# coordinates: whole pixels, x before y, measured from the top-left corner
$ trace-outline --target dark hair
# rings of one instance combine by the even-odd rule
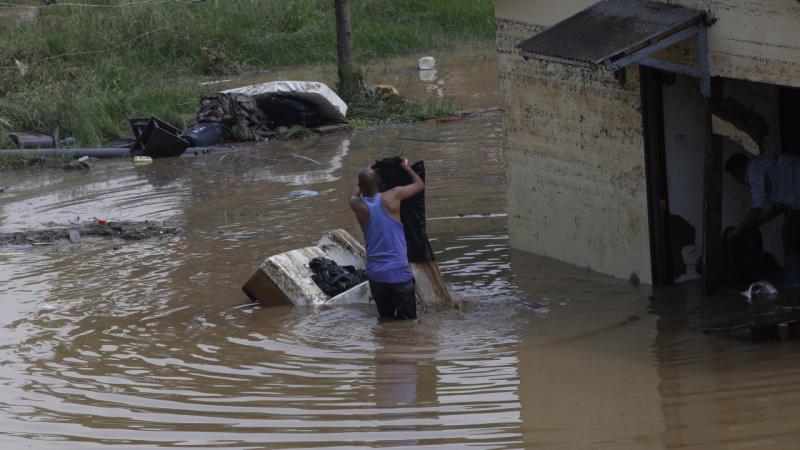
[[[731,156],[727,161],[724,167],[726,171],[730,173],[734,173],[740,170],[744,171],[750,158],[744,154],[738,153]]]

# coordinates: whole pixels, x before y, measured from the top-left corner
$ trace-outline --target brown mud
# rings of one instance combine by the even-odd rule
[[[0,447],[41,449],[256,448],[607,449],[795,449],[800,435],[799,344],[795,341],[749,344],[699,331],[706,319],[746,313],[755,307],[736,294],[704,300],[692,286],[656,290],[508,248],[506,220],[502,117],[492,116],[449,122],[362,129],[307,141],[273,142],[249,152],[158,160],[148,166],[134,166],[127,160],[98,162],[90,172],[43,171],[4,173],[0,184],[14,186],[0,197],[0,232],[42,228],[87,217],[180,223],[185,232],[166,239],[146,239],[118,245],[102,240],[70,252],[0,254]],[[428,230],[444,280],[464,304],[463,311],[428,312],[415,322],[378,323],[373,305],[311,308],[236,308],[247,300],[239,288],[268,255],[313,244],[325,230],[343,228],[355,236],[361,236],[346,202],[359,169],[392,153],[426,161]],[[497,79],[470,72],[470,59],[451,78],[470,79],[468,85],[497,86]],[[499,101],[487,94],[478,109]],[[292,195],[302,189],[317,195]]]
[[[64,227],[33,230],[5,233],[0,233],[0,246],[14,245],[19,246],[47,243],[72,242],[79,241],[81,237],[99,237],[112,239],[137,240],[176,235],[182,232],[181,227],[168,225],[157,222],[145,221],[141,222],[127,221],[100,223],[96,221],[91,221]]]

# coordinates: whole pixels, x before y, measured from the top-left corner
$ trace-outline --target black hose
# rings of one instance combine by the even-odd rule
[[[105,148],[53,148],[23,149],[14,149],[0,150],[0,156],[18,156],[34,158],[60,157],[71,158],[80,158],[84,156],[101,159],[104,158],[111,158],[126,157],[130,156],[130,152],[128,148],[124,148],[107,147]],[[212,153],[226,153],[252,150],[255,147],[190,147],[180,156],[197,156]]]

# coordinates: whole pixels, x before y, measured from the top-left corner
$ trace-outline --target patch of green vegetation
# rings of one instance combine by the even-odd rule
[[[279,140],[307,139],[311,137],[316,136],[316,133],[309,129],[305,127],[301,126],[292,126],[285,131],[278,134],[275,139]]]
[[[66,3],[39,9],[38,18],[31,23],[0,16],[0,148],[11,146],[4,132],[14,128],[76,137],[80,146],[92,146],[130,134],[127,118],[155,115],[182,128],[195,115],[200,97],[214,89],[198,85],[200,77],[226,75],[284,65],[334,63],[336,59],[335,20],[332,0],[208,0],[201,2],[132,2],[125,0],[75,0],[81,3],[112,7],[70,6]],[[386,56],[412,53],[474,42],[487,42],[494,38],[493,1],[489,0],[351,0],[355,57],[360,62]],[[405,120],[420,115],[425,106],[400,114],[398,105],[382,105],[373,109],[386,118],[399,117]],[[13,0],[19,4],[42,6],[41,0]],[[369,109],[362,104],[362,115]]]
[[[455,108],[445,99],[436,99],[430,98],[421,102],[413,101],[395,94],[388,94],[380,92],[368,92],[353,98],[348,108],[348,117],[353,126],[392,122],[413,122],[439,116],[451,116],[456,113]]]
[[[49,157],[45,158],[41,157],[34,157],[10,155],[4,155],[0,151],[0,171],[7,170],[32,169],[43,169],[60,168],[74,159],[67,157]]]

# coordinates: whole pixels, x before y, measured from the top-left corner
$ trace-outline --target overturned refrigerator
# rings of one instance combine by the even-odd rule
[[[266,306],[311,305],[369,303],[370,299],[369,285],[366,281],[336,296],[328,295],[313,279],[313,274],[310,264],[316,258],[330,259],[341,266],[351,266],[362,270],[366,263],[366,254],[363,246],[346,231],[338,229],[325,233],[316,245],[293,250],[268,257],[248,280],[241,290],[252,300]]]

